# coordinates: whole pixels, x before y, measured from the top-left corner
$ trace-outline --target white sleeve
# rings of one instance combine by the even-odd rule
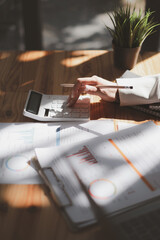
[[[120,103],[121,106],[128,106],[133,105],[148,104],[158,102],[160,102],[160,74],[157,74],[159,75],[143,77],[121,78],[116,79],[116,81],[118,85],[128,86],[133,86],[133,89],[119,89],[119,93]]]

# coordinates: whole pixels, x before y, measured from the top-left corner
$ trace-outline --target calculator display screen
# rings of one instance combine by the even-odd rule
[[[37,115],[39,110],[40,105],[42,96],[42,94],[32,91],[31,91],[30,95],[26,109],[27,111]]]

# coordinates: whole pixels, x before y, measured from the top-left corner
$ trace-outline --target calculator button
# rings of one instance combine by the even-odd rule
[[[75,118],[79,118],[80,116],[79,112],[77,113],[72,112],[72,117]]]
[[[52,109],[56,108],[57,104],[53,103],[51,103],[51,108],[54,108]]]
[[[70,113],[68,114],[63,114],[64,119],[65,118],[69,118],[72,117],[72,114]]]
[[[56,117],[59,118],[63,117],[63,113],[61,112],[57,113],[56,112]]]
[[[72,112],[73,113],[80,112],[80,109],[75,109],[77,108],[74,109],[73,107]]]
[[[57,108],[56,112],[58,113],[62,113],[63,111],[63,109],[61,108]]]
[[[59,99],[57,99],[56,102],[58,104],[63,104],[63,101]]]
[[[81,112],[84,113],[88,113],[89,112],[88,109],[81,109]]]
[[[88,114],[89,113],[81,113],[80,117],[81,116],[83,118],[89,117]]]
[[[64,109],[63,112],[66,112],[71,113],[72,111],[72,109],[70,108],[66,109]]]
[[[88,109],[88,105],[86,104],[84,104],[80,107],[83,109]]]
[[[83,100],[78,100],[74,106],[70,108],[71,107],[67,107],[66,100],[66,96],[56,96],[56,98],[52,98],[51,101],[50,106],[48,106],[49,111],[48,116],[52,118],[58,118],[63,120],[63,118],[66,119],[70,119],[75,118],[73,119],[89,118],[89,101]]]
[[[50,115],[51,117],[55,117],[56,116],[56,112],[54,111],[50,111]]]

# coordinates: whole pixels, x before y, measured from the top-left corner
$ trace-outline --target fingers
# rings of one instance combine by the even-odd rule
[[[73,106],[76,102],[78,100],[79,96],[83,91],[84,93],[85,86],[81,84],[80,80],[79,82],[78,80],[72,89],[71,93],[68,98],[67,102],[67,106]]]
[[[102,89],[97,88],[96,85],[109,85],[112,83],[109,81],[104,79],[97,76],[93,76],[91,77],[78,78],[76,83],[72,89],[70,96],[68,98],[67,102],[67,106],[73,106],[76,102],[81,94],[85,92],[86,93],[87,93],[100,96],[103,99],[111,101],[112,100],[112,96],[107,96],[111,93],[106,90],[105,91]]]
[[[78,90],[75,86],[75,89],[73,89],[69,97],[67,102],[67,106],[73,106],[76,102],[78,99],[80,95],[80,94],[84,93],[95,94],[97,92],[97,88],[93,86],[87,85],[81,85],[81,86]]]
[[[94,93],[98,91],[97,87],[89,85],[86,85],[84,89],[85,94],[86,93],[90,93],[94,92]]]
[[[98,79],[97,81],[96,76],[94,76],[92,77],[78,78],[77,81],[82,85],[91,85],[95,86],[95,85],[99,84]]]
[[[67,100],[67,106],[71,107],[72,106],[75,104],[78,99],[80,95],[83,91],[81,90],[82,91],[78,90],[80,91],[74,92],[72,91]]]
[[[67,101],[67,106],[73,106],[76,102],[78,99],[80,94],[84,92],[86,92],[86,93],[90,91],[92,92],[96,92],[97,90],[96,88],[92,88],[92,86],[94,86],[100,83],[97,79],[99,77],[93,76],[91,77],[78,78],[76,83],[73,88],[69,97]]]

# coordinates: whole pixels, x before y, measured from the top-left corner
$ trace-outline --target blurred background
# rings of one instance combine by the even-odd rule
[[[149,8],[157,13],[154,14],[156,20],[160,21],[160,0],[79,0],[81,1],[75,0],[0,0],[0,50],[72,50],[95,49],[106,49],[108,50],[112,48],[111,42],[112,40],[105,26],[105,24],[111,27],[113,26],[107,14],[112,12],[116,6],[124,6],[128,3],[136,7],[137,10],[141,9],[144,11]],[[158,31],[146,40],[143,49],[149,51],[160,51],[160,27]]]

